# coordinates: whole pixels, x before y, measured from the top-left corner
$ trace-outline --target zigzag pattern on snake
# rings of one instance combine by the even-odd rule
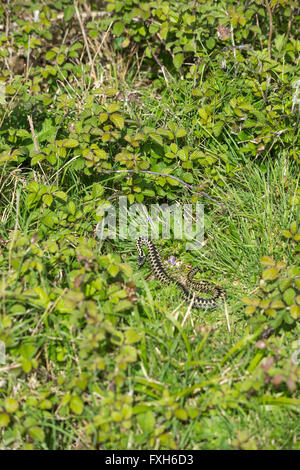
[[[185,285],[175,278],[168,274],[156,246],[150,238],[146,237],[139,237],[136,241],[136,246],[139,254],[138,263],[139,267],[143,266],[147,258],[143,251],[142,247],[145,245],[148,250],[148,258],[152,271],[156,278],[163,283],[168,285],[173,283],[181,289],[183,296],[186,301],[191,302],[193,307],[199,309],[212,309],[216,307],[217,300],[225,297],[225,292],[222,288],[204,280],[200,281],[194,281],[193,278],[199,270],[199,267],[194,268],[188,273],[186,285]],[[210,298],[204,298],[195,295],[195,291],[209,293],[213,296]]]

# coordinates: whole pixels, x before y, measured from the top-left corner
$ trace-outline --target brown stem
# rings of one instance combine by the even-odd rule
[[[269,18],[269,30],[268,47],[268,57],[270,60],[271,56],[271,48],[272,32],[273,26],[272,19],[272,11],[270,7],[269,1],[267,0],[265,0],[266,6],[267,12],[268,10]]]
[[[168,88],[168,80],[165,67],[163,65],[160,61],[158,57],[156,55],[152,48],[151,44],[150,44],[149,40],[146,40],[148,46],[155,61],[156,61],[162,72],[167,86]]]
[[[91,67],[91,72],[93,77],[96,82],[97,78],[94,68],[92,57],[90,52],[89,45],[87,39],[86,34],[82,20],[80,14],[78,7],[77,1],[74,1],[74,6],[76,14],[82,33],[89,60],[89,63]]]

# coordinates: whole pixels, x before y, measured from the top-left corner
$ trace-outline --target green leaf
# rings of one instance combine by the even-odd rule
[[[296,320],[299,318],[300,318],[300,306],[295,304],[290,307],[290,313],[292,318]]]
[[[247,308],[246,306],[245,313],[247,315],[252,315],[256,310],[255,306],[248,306]]]
[[[128,195],[127,197],[130,204],[133,204],[135,199],[135,195],[133,194],[128,194]]]
[[[181,408],[180,408],[176,410],[175,409],[174,415],[181,420],[186,421],[188,419],[188,415],[186,411],[187,410],[185,410]]]
[[[187,148],[185,146],[182,150],[181,148],[177,154],[181,161],[186,162],[187,161],[189,157],[189,153]]]
[[[120,105],[116,103],[114,103],[112,104],[107,107],[107,111],[109,114],[113,114],[114,113],[120,109]]]
[[[22,137],[30,137],[30,133],[27,130],[23,129],[19,129],[16,133],[17,136]]]
[[[149,132],[149,134],[148,135],[156,142],[160,145],[163,145],[163,141],[162,137],[154,132]]]
[[[61,141],[63,147],[68,148],[74,148],[78,146],[79,144],[79,142],[75,139],[71,139],[72,138],[68,139],[63,139],[62,142]]]
[[[173,154],[176,154],[178,150],[178,148],[177,144],[173,143],[170,144],[170,149]]]
[[[295,221],[291,223],[290,228],[291,234],[295,235],[297,232],[297,224]]]
[[[22,362],[22,369],[23,369],[25,373],[29,373],[32,368],[32,364],[30,360],[28,359],[24,359]]]
[[[215,123],[213,127],[213,132],[216,137],[219,137],[222,131],[224,125],[223,121],[219,121],[215,122]]]
[[[112,332],[111,341],[112,343],[117,345],[120,346],[123,344],[123,334],[119,331],[116,330]]]
[[[79,415],[82,413],[84,406],[83,402],[82,402],[81,398],[76,395],[71,398],[70,403],[69,405],[71,410],[77,415]]]
[[[32,165],[36,165],[39,162],[43,161],[45,159],[45,155],[41,154],[43,153],[40,153],[36,154],[33,158],[32,156],[31,163]],[[47,159],[49,162],[49,155]]]
[[[122,349],[122,355],[126,361],[127,362],[135,362],[137,358],[137,352],[135,348],[129,345],[125,345]]]
[[[64,8],[63,14],[64,12],[64,20],[67,22],[72,18],[73,14],[75,11],[75,9],[73,5],[69,5],[65,8]]]
[[[45,56],[46,61],[47,60],[51,60],[54,56],[55,58],[56,53],[52,50],[51,50],[47,52]]]
[[[186,172],[183,175],[183,180],[187,182],[188,183],[192,184],[193,182],[193,177],[192,173]]]
[[[6,413],[0,413],[0,428],[3,427],[7,427],[10,422],[10,416]]]
[[[149,168],[150,164],[150,163],[146,161],[143,161],[139,163],[139,165],[140,169],[145,170]],[[147,195],[146,192],[147,191],[152,191],[150,190],[146,190],[145,189],[144,194]],[[150,195],[149,193],[148,195]]]
[[[186,129],[182,127],[178,128],[177,128],[175,132],[175,136],[178,138],[184,137],[187,133]]]
[[[188,410],[188,414],[189,418],[194,419],[198,417],[200,413],[198,409],[193,408],[189,408]]]
[[[119,21],[117,21],[114,25],[112,29],[113,34],[117,36],[118,38],[124,31],[125,27],[123,23]]]
[[[280,52],[285,42],[285,34],[278,34],[274,40],[275,45],[276,49]]]
[[[44,441],[45,439],[45,435],[43,429],[37,426],[32,426],[34,427],[29,428],[28,432],[31,438],[35,440]]]
[[[184,56],[183,53],[180,53],[176,55],[175,56],[173,59],[173,63],[176,69],[179,69],[182,65],[184,60]]]
[[[118,113],[113,113],[115,114],[110,115],[110,119],[116,127],[122,130],[124,126],[124,119],[122,115]]]
[[[107,269],[110,275],[114,277],[118,274],[119,270],[119,266],[115,264],[110,264]]]
[[[208,49],[213,49],[215,45],[215,41],[213,37],[211,37],[207,40],[206,41],[206,45]]]
[[[283,294],[283,298],[286,304],[290,306],[291,305],[293,304],[295,299],[296,293],[294,289],[292,288],[288,288]]]
[[[265,270],[264,269],[262,276],[263,280],[275,280],[278,275],[278,270],[274,267],[270,268],[269,268]]]
[[[6,96],[7,95],[12,95],[16,93],[16,89],[12,86],[11,85],[7,85],[5,89]]]
[[[287,271],[288,276],[292,277],[296,277],[300,276],[300,266],[290,266]]]
[[[39,404],[39,409],[44,410],[51,409],[52,407],[52,402],[50,400],[46,399],[42,400]]]
[[[168,177],[167,177],[167,182],[172,186],[178,186],[181,184],[176,180],[172,178]]]
[[[123,418],[127,420],[131,418],[132,414],[132,407],[127,404],[124,404],[122,411]]]
[[[128,47],[130,43],[130,40],[127,36],[123,41],[121,45],[122,48],[126,48]]]
[[[95,39],[98,35],[98,30],[92,29],[90,29],[89,32],[89,36],[93,39]]]
[[[152,35],[156,34],[159,30],[160,28],[161,27],[157,24],[152,23],[151,25],[150,23],[149,29],[149,33]],[[163,39],[167,39],[163,36],[162,35]]]
[[[41,218],[41,222],[47,227],[49,228],[53,228],[53,227],[57,222],[57,218],[53,215],[49,214]]]
[[[146,188],[143,192],[144,195],[150,197],[155,197],[155,191],[147,189]]]
[[[269,256],[263,256],[260,261],[264,266],[275,266],[275,261]]]
[[[53,200],[53,199],[52,195],[48,194],[47,194],[43,196],[42,199],[44,203],[48,206],[50,206],[52,204]]]
[[[30,359],[35,353],[36,352],[36,348],[34,344],[26,343],[24,343],[21,345],[20,352],[23,358],[25,358]]]
[[[142,413],[137,416],[137,420],[139,425],[144,433],[149,433],[153,431],[155,426],[155,417],[154,413],[150,410],[145,413]]]
[[[35,181],[34,181],[30,183],[25,187],[26,191],[37,193],[39,189],[39,184]]]
[[[62,65],[66,58],[67,57],[63,54],[61,53],[57,55],[57,61],[58,65]]]
[[[118,423],[122,421],[123,417],[121,413],[121,412],[114,411],[111,413],[111,417],[114,422]]]
[[[132,330],[127,330],[125,333],[125,344],[132,344],[140,341],[142,336],[141,334],[136,331]]]
[[[108,114],[106,113],[101,113],[99,114],[99,118],[100,124],[101,124],[107,121],[108,117]]]
[[[114,309],[114,312],[119,312],[127,310],[132,307],[132,303],[129,300],[123,299],[124,300],[120,300],[116,305]]]
[[[270,308],[275,309],[280,309],[285,307],[284,303],[279,299],[275,299],[277,300],[272,301],[270,307]]]
[[[108,158],[108,156],[106,152],[105,151],[105,150],[97,148],[97,149],[94,150],[96,155],[101,159],[103,159],[103,160]]]
[[[201,89],[199,88],[194,88],[192,91],[192,96],[202,96],[203,93]]]
[[[146,30],[144,26],[143,26],[139,28],[138,31],[140,35],[144,37],[145,35],[146,37]]]
[[[176,157],[176,155],[174,153],[170,152],[166,152],[165,156],[168,158],[172,158],[171,159]]]
[[[72,215],[75,215],[76,209],[76,207],[73,201],[70,201],[67,206],[67,208],[68,212]]]
[[[292,238],[292,235],[290,231],[286,230],[282,230],[281,233],[284,237],[289,239]]]
[[[300,399],[287,397],[283,396],[268,396],[264,394],[262,397],[255,397],[255,400],[266,405],[266,404],[277,405],[282,406],[282,405],[298,407],[300,406]]]
[[[4,404],[5,410],[9,413],[14,413],[18,408],[18,401],[13,398],[12,398],[9,397],[4,400]]]
[[[56,155],[52,154],[51,154],[47,156],[46,159],[51,165],[55,165],[57,161],[57,159]],[[34,161],[34,160],[33,158],[32,161],[32,165]]]
[[[55,191],[54,195],[55,197],[63,200],[63,201],[67,201],[68,197],[66,193],[62,191]]]
[[[133,270],[131,266],[129,264],[123,263],[119,266],[121,270],[128,278],[131,278],[133,274]]]
[[[203,121],[207,121],[208,115],[205,109],[201,108],[197,110],[199,111],[198,112]]]

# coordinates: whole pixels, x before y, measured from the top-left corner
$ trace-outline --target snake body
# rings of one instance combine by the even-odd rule
[[[153,241],[147,237],[139,237],[136,241],[136,246],[139,254],[138,263],[139,267],[143,266],[147,258],[142,247],[146,246],[148,250],[148,259],[154,276],[163,283],[168,285],[171,284],[175,284],[181,289],[183,296],[186,301],[191,302],[193,307],[199,309],[212,309],[216,307],[217,300],[225,297],[225,291],[220,287],[206,281],[194,281],[193,278],[199,270],[199,267],[194,268],[188,273],[186,285],[185,285],[175,278],[170,275],[166,270],[157,248]],[[212,297],[208,298],[203,298],[195,295],[195,291],[199,291],[211,294]]]

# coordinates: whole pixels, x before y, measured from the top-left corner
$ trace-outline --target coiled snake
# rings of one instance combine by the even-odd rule
[[[192,281],[195,274],[199,271],[198,267],[194,268],[188,273],[186,285],[183,284],[178,280],[167,273],[162,260],[156,246],[150,238],[146,237],[139,237],[136,241],[136,246],[139,254],[138,263],[139,267],[143,266],[146,260],[146,256],[143,251],[142,247],[145,245],[148,250],[148,258],[152,271],[156,278],[163,283],[168,285],[173,283],[180,288],[186,301],[191,302],[193,307],[199,309],[212,309],[216,307],[216,302],[221,298],[225,299],[225,292],[222,288],[204,280],[200,281]],[[195,291],[209,293],[213,296],[210,298],[203,298],[195,295]]]

